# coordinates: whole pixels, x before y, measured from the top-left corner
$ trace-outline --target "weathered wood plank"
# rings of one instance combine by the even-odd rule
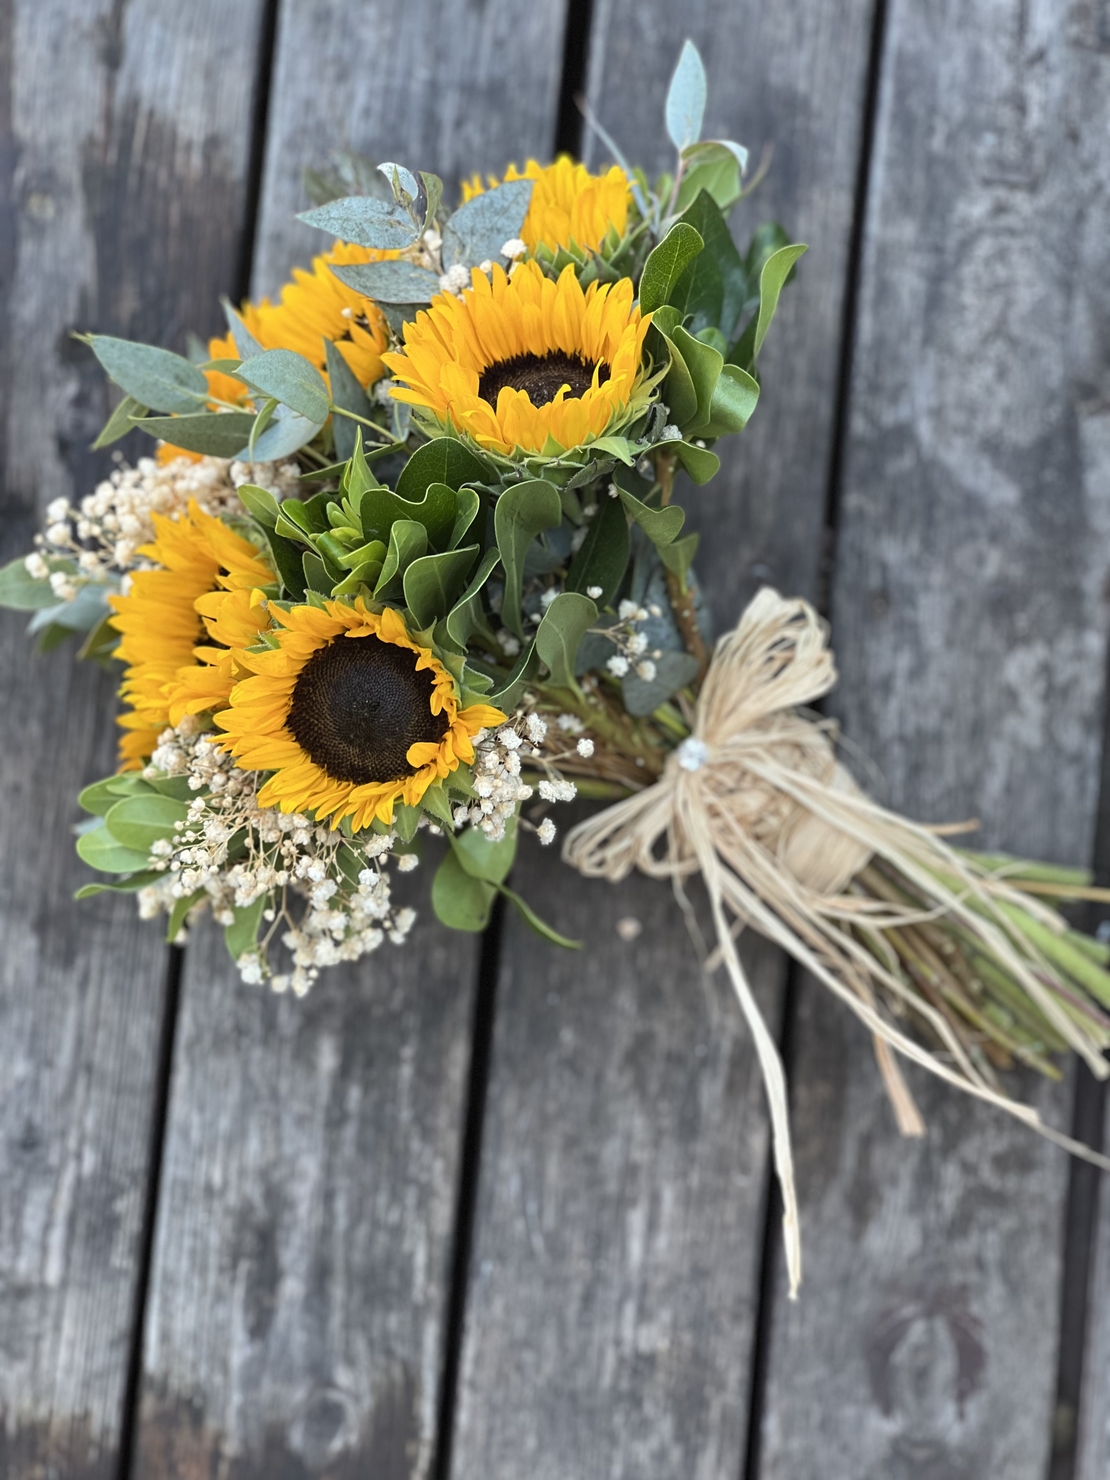
[[[1101,1180],[1096,1239],[1088,1299],[1088,1328],[1083,1363],[1083,1378],[1078,1417],[1078,1439],[1075,1480],[1105,1480],[1110,1473],[1110,1179],[1104,1175]],[[1110,1144],[1110,1138],[1104,1134],[1104,1147]]]
[[[765,1198],[766,1110],[748,1036],[723,985],[703,991],[681,915],[660,885],[640,878],[612,891],[559,871],[554,859],[534,854],[522,860],[518,887],[587,943],[588,957],[556,957],[510,918],[498,1007],[455,1446],[454,1474],[512,1478],[524,1464],[536,1476],[740,1475],[746,1445],[752,1338]],[[775,169],[753,203],[737,212],[739,231],[772,214],[817,247],[784,302],[766,365],[767,399],[715,485],[683,495],[694,523],[715,533],[698,559],[720,626],[734,620],[746,595],[764,578],[813,594],[817,576],[869,31],[869,5],[743,7],[701,3],[670,13],[621,1],[595,7],[589,66],[591,104],[631,157],[657,169],[668,163],[661,119],[667,80],[684,35],[698,42],[709,70],[708,133],[776,143]],[[781,960],[760,945],[758,982],[776,1018],[783,971]],[[613,935],[615,922],[624,913],[643,919],[646,933],[630,948]]]
[[[425,902],[421,922],[401,954],[389,948],[358,968],[326,973],[307,1002],[275,1002],[240,984],[215,941],[199,936],[186,965],[146,1340],[139,1444],[140,1472],[188,1478],[225,1464],[238,1478],[367,1473],[383,1477],[426,1476],[435,1439],[476,979],[477,942],[437,927]],[[360,6],[313,3],[283,7],[271,97],[267,172],[254,281],[272,289],[290,264],[324,242],[291,219],[300,204],[300,171],[340,144],[380,158],[405,157],[450,179],[463,167],[501,159],[494,141],[510,115],[519,126],[515,146],[542,151],[553,132],[561,49],[562,3],[537,6],[510,27],[508,7]],[[498,37],[499,61],[478,64]],[[501,69],[517,91],[501,91]]]
[[[301,186],[303,169],[325,165],[334,151],[345,148],[378,160],[393,160],[441,174],[449,200],[455,199],[459,179],[476,171],[500,170],[510,158],[549,157],[554,132],[563,50],[565,0],[543,0],[524,6],[501,0],[475,5],[466,0],[397,5],[385,0],[293,0],[281,6],[261,210],[261,229],[252,284],[256,293],[274,293],[294,264],[302,264],[328,244],[324,236],[294,219],[309,204]]]
[[[1107,65],[1085,11],[1063,23],[1055,8],[989,0],[954,7],[895,0],[889,9],[866,236],[833,616],[843,678],[835,703],[849,734],[885,771],[894,803],[930,820],[981,814],[987,843],[1082,862],[1091,854],[1099,760],[1110,560],[1110,462],[1100,330],[1107,317]],[[864,1036],[845,1028],[843,1053],[833,1047],[826,1005],[810,1004],[799,1033],[797,1088],[805,1162],[821,1175],[801,1180],[810,1274],[798,1306],[777,1302],[761,1474],[798,1480],[823,1474],[1042,1477],[1046,1472],[1054,1393],[1066,1164],[1063,1154],[933,1085],[920,1090],[932,1134],[920,1144],[894,1142]],[[1045,1115],[1067,1126],[1071,1092],[1065,1086],[1036,1095]]]
[[[367,963],[324,979],[307,1000],[283,999],[233,979],[219,934],[205,929],[188,948],[146,1337],[138,1473],[172,1480],[225,1472],[274,1480],[317,1474],[426,1475],[437,1415],[447,1279],[470,1046],[474,953],[470,940],[422,923],[401,952],[387,945]]]
[[[0,850],[0,929],[4,942],[0,1016],[5,1062],[0,1091],[0,1473],[14,1476],[107,1477],[115,1474],[136,1289],[136,1258],[144,1201],[167,955],[155,931],[137,922],[132,900],[72,904],[73,889],[88,876],[71,851],[77,789],[113,765],[112,686],[106,675],[74,668],[71,652],[32,659],[19,617],[5,615],[0,653],[5,701],[0,719],[0,777],[6,806]],[[158,4],[23,3],[0,8],[0,351],[5,561],[26,549],[47,500],[87,493],[106,465],[85,450],[108,412],[104,378],[69,334],[85,328],[174,342],[186,322],[204,324],[216,292],[231,285],[242,209],[251,72],[260,6],[249,2],[230,13],[207,1],[175,14]],[[241,89],[221,89],[218,59],[233,52]]]

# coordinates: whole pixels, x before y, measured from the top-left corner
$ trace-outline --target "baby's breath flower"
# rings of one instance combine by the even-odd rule
[[[586,737],[578,739],[576,747],[577,753],[584,758],[589,758],[593,756],[595,748],[594,741]]]
[[[606,663],[606,667],[610,673],[617,677],[623,677],[628,673],[630,665],[627,659],[618,653],[609,658]]]
[[[537,828],[537,836],[540,844],[546,846],[555,840],[557,830],[550,818],[545,818]]]

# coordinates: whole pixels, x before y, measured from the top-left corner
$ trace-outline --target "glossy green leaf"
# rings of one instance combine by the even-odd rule
[[[168,837],[188,819],[188,805],[171,798],[152,793],[125,797],[110,808],[105,817],[106,826],[116,841],[124,847],[148,854],[153,843],[161,838]]]
[[[676,148],[681,151],[699,141],[707,96],[706,74],[698,51],[690,40],[686,40],[670,82],[665,105],[665,119],[667,131]]]
[[[540,659],[533,642],[525,645],[508,677],[498,687],[496,683],[487,696],[488,703],[507,712],[511,709],[528,684],[537,674],[540,664]]]
[[[753,323],[749,325],[729,358],[744,369],[754,365],[774,316],[781,293],[797,261],[808,248],[802,244],[791,244],[776,251],[766,260],[760,274],[759,309]]]
[[[651,508],[626,489],[617,483],[620,502],[656,547],[661,547],[672,543],[681,531],[685,517],[683,509],[673,504],[663,508]]]
[[[495,536],[505,574],[505,588],[501,614],[502,622],[519,637],[523,637],[521,610],[525,558],[530,544],[537,535],[560,524],[562,517],[561,499],[555,487],[544,480],[532,480],[511,486],[501,493],[494,507]]]
[[[103,881],[87,884],[76,890],[73,896],[75,901],[82,901],[105,892],[122,893],[131,893],[158,881],[163,875],[157,871],[144,870],[132,873],[127,877],[114,882]]]
[[[303,601],[305,589],[302,560],[302,550],[300,545],[274,531],[267,530],[267,539],[273,561],[285,593],[290,600]]]
[[[628,522],[621,499],[603,496],[589,525],[585,539],[573,559],[566,580],[566,590],[585,594],[592,588],[601,588],[601,595],[593,598],[599,608],[611,604],[622,582],[628,563],[630,544]]]
[[[125,796],[140,792],[149,792],[151,787],[135,773],[124,773],[103,779],[84,788],[78,795],[78,804],[84,810],[96,816],[105,816],[112,806]]]
[[[465,588],[467,576],[479,552],[477,544],[457,550],[428,555],[416,559],[404,570],[403,585],[405,601],[419,628],[428,628],[448,614]]]
[[[464,652],[473,633],[483,624],[484,618],[481,600],[481,593],[500,558],[496,548],[486,552],[465,591],[447,615],[446,626],[448,638]]]
[[[205,892],[202,888],[184,897],[176,899],[167,921],[165,938],[168,943],[174,943],[185,924],[186,918],[189,912],[199,901],[205,897]]]
[[[685,170],[676,203],[676,210],[681,214],[703,189],[709,194],[722,214],[727,214],[740,198],[742,191],[742,168],[734,149],[742,148],[718,141],[704,141],[684,151]],[[746,160],[747,150],[741,150]]]
[[[314,591],[325,597],[331,594],[334,582],[325,562],[317,552],[307,550],[302,555],[302,566],[304,574],[306,594]]]
[[[442,861],[433,879],[431,894],[433,909],[438,919],[450,928],[475,933],[484,930],[488,922],[497,891],[495,886],[467,872],[452,849]]]
[[[473,524],[479,512],[481,505],[480,497],[474,489],[464,487],[457,491],[455,499],[455,517],[448,543],[448,547],[452,549],[457,548]]]
[[[398,479],[396,492],[399,497],[409,501],[420,501],[431,484],[444,484],[456,491],[465,484],[482,484],[487,476],[486,467],[477,456],[455,438],[444,437],[431,440],[412,454]]]
[[[114,382],[143,406],[167,413],[187,413],[196,411],[207,399],[207,382],[203,373],[183,357],[161,348],[103,335],[90,335],[87,340],[100,363]]]
[[[257,522],[267,529],[275,529],[278,520],[280,509],[278,501],[270,490],[251,484],[246,484],[239,487],[238,492],[241,501]]]
[[[506,835],[500,842],[491,842],[479,828],[468,827],[451,839],[452,847],[462,868],[471,876],[495,885],[501,884],[508,875],[514,862],[518,841],[515,817],[510,819],[506,827]]]
[[[145,416],[133,423],[136,427],[154,437],[190,451],[216,457],[233,458],[246,447],[256,418],[252,412],[199,412],[178,417]]]
[[[536,652],[549,669],[552,684],[558,687],[574,687],[575,659],[580,642],[597,617],[597,607],[594,601],[578,593],[564,592],[557,596],[547,609],[537,630],[535,642]]]
[[[677,423],[685,434],[693,436],[707,435],[703,428],[708,427],[713,396],[724,362],[722,354],[711,346],[697,339],[682,326],[675,328],[672,340],[690,374],[696,398],[696,412],[692,421],[681,421]]]
[[[422,524],[407,519],[396,519],[390,527],[387,555],[375,589],[375,597],[379,599],[388,594],[399,595],[402,589],[402,574],[414,560],[423,557],[427,549],[428,540],[427,531]]]
[[[741,431],[755,410],[760,394],[760,384],[746,371],[735,365],[725,363],[713,389],[708,421],[698,429],[702,436],[714,438]]]
[[[360,501],[359,512],[364,534],[385,540],[393,523],[399,519],[421,524],[427,532],[429,545],[438,549],[447,548],[456,518],[457,500],[456,492],[444,483],[431,483],[418,501],[411,501],[380,485],[366,490]]]
[[[720,459],[715,453],[703,447],[697,447],[685,441],[670,443],[668,448],[673,451],[681,465],[697,486],[704,486],[716,475],[720,467]]]
[[[686,222],[676,223],[648,256],[640,281],[639,295],[640,307],[645,312],[653,311],[666,303],[672,290],[689,264],[703,250],[704,242],[697,230]]]
[[[337,200],[299,215],[299,220],[345,241],[368,247],[382,249],[405,249],[417,239],[418,228],[406,210],[395,202],[364,196],[352,196]]]
[[[367,395],[336,345],[331,340],[325,340],[325,351],[332,404],[342,410],[369,419],[371,408]],[[337,459],[347,461],[354,455],[356,443],[360,430],[359,424],[344,416],[332,413],[332,428]]]
[[[696,333],[706,327],[717,327],[730,341],[748,296],[748,275],[719,207],[707,191],[701,190],[683,214],[682,221],[697,230],[705,243],[703,251],[687,268],[672,291],[669,302],[677,306],[688,320],[686,326]]]
[[[697,548],[699,537],[695,532],[677,540],[659,550],[659,555],[665,566],[677,576],[684,590],[686,585],[686,578]]]

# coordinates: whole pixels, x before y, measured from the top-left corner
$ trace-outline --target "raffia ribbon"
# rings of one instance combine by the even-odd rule
[[[584,875],[618,881],[634,869],[675,882],[700,872],[709,897],[718,950],[754,1039],[769,1100],[775,1167],[783,1192],[783,1229],[791,1298],[801,1281],[801,1249],[784,1071],[776,1046],[757,1006],[734,943],[736,928],[750,925],[781,946],[843,1000],[872,1031],[885,1083],[903,1133],[922,1134],[923,1123],[893,1058],[892,1049],[1082,1155],[1088,1150],[1044,1125],[1034,1109],[1000,1094],[986,1083],[941,1014],[914,997],[915,1010],[928,1018],[948,1053],[942,1060],[900,1032],[879,1012],[874,989],[878,983],[905,997],[907,989],[895,969],[886,969],[857,937],[871,927],[916,923],[948,912],[998,956],[1062,1035],[1102,1078],[1110,1071],[1101,1055],[1017,953],[997,903],[1009,899],[1036,913],[1041,907],[997,880],[975,872],[937,833],[881,808],[863,794],[836,758],[828,723],[797,712],[826,694],[837,679],[826,626],[808,604],[764,587],[749,605],[736,629],[720,639],[700,694],[691,736],[669,757],[664,774],[654,785],[576,826],[565,839],[563,858]],[[873,855],[895,864],[933,906],[926,912],[844,892]],[[1043,919],[1056,929],[1055,917],[1045,909]]]

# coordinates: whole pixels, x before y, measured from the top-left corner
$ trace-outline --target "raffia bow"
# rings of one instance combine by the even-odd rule
[[[1035,1110],[992,1089],[941,1013],[914,997],[913,1010],[927,1018],[947,1052],[943,1060],[900,1031],[878,1009],[876,986],[907,998],[905,980],[864,943],[869,930],[949,916],[1004,965],[1062,1036],[1102,1078],[1109,1072],[1098,1042],[1082,1030],[1038,979],[1036,954],[1019,945],[1004,913],[1007,901],[1038,912],[1047,928],[1060,930],[1060,918],[950,848],[936,832],[886,810],[867,798],[836,759],[829,723],[797,712],[826,694],[837,679],[826,626],[810,606],[764,587],[749,605],[736,629],[719,640],[700,695],[691,736],[672,753],[658,782],[575,827],[564,842],[563,858],[584,875],[618,881],[634,869],[677,882],[700,872],[709,897],[718,950],[754,1038],[769,1100],[775,1165],[784,1198],[783,1229],[791,1297],[801,1280],[801,1250],[784,1072],[776,1046],[757,1006],[734,943],[736,929],[750,925],[781,946],[843,1000],[871,1030],[887,1090],[904,1134],[921,1134],[924,1126],[890,1050],[895,1050],[949,1082],[1005,1110],[1071,1150],[1090,1156],[1089,1150],[1043,1124]],[[924,909],[846,890],[873,857],[894,865],[928,904]]]

